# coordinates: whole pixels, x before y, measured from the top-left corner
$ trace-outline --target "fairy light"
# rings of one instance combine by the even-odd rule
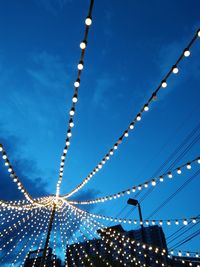
[[[190,56],[190,52],[188,48],[187,47],[184,51],[184,55],[185,57],[189,57]]]
[[[32,250],[36,244],[37,241],[41,233],[45,231],[45,228],[46,230],[48,225],[47,223],[47,219],[49,219],[50,219],[50,214],[49,214],[49,218],[48,217],[48,216],[44,216],[44,221],[42,218],[43,223],[41,224],[40,222],[40,225],[43,225],[39,228],[39,227],[38,225],[39,230],[35,237],[31,246],[29,250],[23,260],[21,264],[20,263],[20,267],[23,267],[25,263],[25,262],[27,259],[30,251],[32,251]]]
[[[177,74],[179,71],[178,67],[175,65],[172,67],[172,72],[175,74]]]
[[[148,180],[143,182],[143,183],[133,187],[114,194],[91,200],[76,201],[70,200],[69,201],[70,204],[77,204],[86,205],[91,204],[104,203],[105,201],[109,201],[114,200],[121,197],[125,196],[125,194],[129,194],[132,191],[134,194],[137,190],[140,191],[144,189],[148,187],[150,183],[152,186],[156,186],[163,182],[164,182],[164,177],[166,176],[170,179],[174,178],[173,177],[173,173],[176,174],[176,173],[180,175],[183,172],[180,172],[181,169],[185,167],[187,167],[188,170],[191,170],[192,166],[192,164],[195,164],[198,159],[199,158],[196,158],[192,160],[191,159],[190,163],[185,163],[178,167],[166,173],[164,173],[160,176],[153,179]],[[102,168],[102,164],[99,164],[98,169],[100,169]],[[188,168],[188,164],[189,164],[191,168]],[[63,199],[66,196],[62,196]]]
[[[74,122],[72,118],[75,114],[75,106],[78,101],[78,92],[80,85],[81,81],[80,79],[84,64],[84,59],[85,51],[87,44],[89,26],[92,24],[92,16],[93,0],[91,0],[90,3],[88,15],[85,20],[86,27],[85,28],[84,40],[80,43],[81,53],[79,62],[77,66],[78,71],[77,73],[77,77],[74,83],[74,94],[72,98],[72,106],[69,112],[70,118],[67,133],[66,145],[63,151],[60,166],[64,168],[61,172],[60,170],[59,176],[56,187],[56,198],[58,198],[60,194],[60,186],[62,181],[64,169],[67,152],[69,148],[70,144],[70,138],[72,137],[72,133],[71,130],[74,126]]]
[[[161,83],[162,88],[166,88],[167,87],[167,83],[164,79]]]
[[[177,60],[170,70],[170,71],[161,82],[157,89],[154,91],[148,101],[146,102],[145,107],[146,110],[147,108],[148,110],[149,106],[152,102],[152,100],[156,100],[157,99],[157,95],[160,90],[160,88],[166,88],[167,86],[167,79],[170,77],[171,73],[175,73],[174,74],[178,73],[178,65],[183,58],[183,56],[188,56],[190,53],[189,49],[193,44],[198,36],[198,34],[196,33],[193,38],[191,42],[189,43],[188,48],[183,51],[181,55]],[[76,193],[86,185],[96,173],[94,170],[97,168],[95,167],[93,171],[78,185],[70,192],[64,196],[69,197]],[[145,113],[144,107],[133,120],[129,125],[127,129],[124,132],[128,131],[128,129],[134,128],[134,124],[139,121],[141,120],[141,116],[144,110]],[[127,137],[123,134],[115,143],[119,144],[118,145],[122,143],[124,137]],[[102,164],[106,165],[104,164],[111,158],[107,158],[105,155],[103,159],[100,163],[105,162]],[[85,47],[84,43],[83,42],[83,47]],[[148,109],[146,106],[147,104],[148,105]],[[92,175],[89,175],[91,174],[92,172]]]

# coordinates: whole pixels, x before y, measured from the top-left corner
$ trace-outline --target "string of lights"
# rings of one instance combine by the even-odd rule
[[[28,258],[29,254],[32,250],[36,244],[38,239],[40,236],[42,232],[44,232],[46,226],[47,229],[47,220],[51,219],[50,218],[50,214],[46,215],[48,216],[44,216],[44,219],[42,225],[39,230],[35,237],[33,242],[29,249],[29,250],[23,260],[20,266],[21,267],[23,267],[25,262]]]
[[[30,216],[29,214],[17,221],[12,225],[7,228],[4,228],[2,232],[0,232],[0,237],[4,237],[5,235],[9,235],[10,233],[11,232],[18,228],[19,227],[21,227],[21,225],[25,224],[28,220],[35,216],[38,212],[38,210],[35,210],[35,212],[31,212]]]
[[[7,168],[11,178],[12,178],[14,183],[16,183],[17,186],[19,191],[22,193],[29,202],[33,203],[32,197],[29,194],[25,188],[22,183],[19,179],[14,170],[11,164],[5,151],[5,149],[4,149],[2,144],[0,144],[0,151],[2,154],[2,158],[4,159],[5,163],[5,165]]]
[[[58,223],[61,237],[61,243],[63,251],[63,255],[65,256],[64,261],[65,267],[68,267],[67,256],[66,249],[68,245],[68,239],[67,234],[64,234],[64,230],[63,230],[64,228],[63,223],[60,218],[61,215],[59,214],[62,212],[59,212],[59,209],[55,216],[59,217],[56,219],[60,222]]]
[[[144,113],[148,111],[150,107],[151,104],[156,100],[158,96],[158,92],[162,89],[167,87],[167,83],[169,78],[172,74],[176,75],[179,71],[179,70],[178,66],[182,59],[190,56],[190,50],[193,44],[197,39],[200,35],[200,30],[198,30],[195,34],[192,39],[186,47],[173,65],[169,71],[159,84],[155,91],[153,92],[151,96],[148,100],[144,105],[136,116],[128,126],[121,136],[118,139],[108,152],[107,152],[103,158],[87,176],[82,182],[69,193],[64,196],[68,198],[79,191],[82,188],[90,181],[99,170],[101,170],[108,160],[113,156],[115,151],[117,150],[124,139],[128,137],[130,132],[135,128],[136,123],[140,122]]]
[[[150,245],[146,244],[144,244],[135,240],[131,240],[131,239],[118,232],[117,234],[123,238],[127,240],[127,242],[137,243],[137,246],[146,246],[149,250],[153,250],[158,252],[159,250],[160,252],[160,248],[154,248]],[[85,211],[78,208],[74,206],[70,205],[69,207],[72,209],[76,210],[76,211],[85,215],[85,216],[90,218],[90,220],[95,221],[98,225],[98,222],[94,219],[92,215],[88,214],[89,213]],[[102,232],[103,230],[105,234],[114,234],[114,236],[116,231],[115,231],[110,228],[106,228],[102,223],[101,226]],[[166,254],[166,250],[165,249],[161,249],[161,255],[164,254]],[[198,252],[187,252],[191,254],[191,255],[195,254],[196,255],[200,253]],[[180,249],[179,252],[181,251]],[[104,228],[102,227],[104,226]],[[183,251],[182,253],[184,253]],[[175,254],[175,251],[174,252]]]
[[[90,259],[84,248],[80,243],[75,235],[75,233],[72,228],[71,225],[69,225],[69,223],[63,215],[62,213],[62,219],[61,219],[66,227],[67,227],[67,231],[70,231],[71,233],[71,240],[72,238],[74,245],[72,246],[75,246],[75,243],[80,244],[80,251],[82,252],[81,256],[80,254],[78,255],[81,261],[83,261],[84,264],[84,261],[82,259],[82,255],[86,261],[87,261],[90,266],[94,266],[93,262]],[[72,258],[73,258],[73,254],[69,252],[71,251],[69,247],[68,246],[69,253],[71,257]],[[77,250],[74,251],[77,252]],[[68,224],[69,226],[68,228]]]
[[[105,238],[104,246],[104,250],[108,252],[108,254],[112,254],[113,255],[107,248],[107,245],[113,250],[115,251],[117,255],[119,255],[120,254],[123,258],[126,257],[126,250],[125,246],[129,244],[125,243],[123,243],[124,249],[118,248],[117,247],[116,243],[112,242],[113,241],[104,237],[103,238],[103,242]],[[92,231],[94,227],[99,226],[100,226],[100,229],[103,229],[105,226],[98,223],[97,224],[91,221],[90,218],[88,221],[88,217],[84,217],[79,215],[77,215],[78,218],[81,217],[81,220],[84,220],[86,226],[89,230],[91,233],[91,229]],[[131,262],[135,262],[140,263],[135,259],[137,258],[133,258],[131,261]],[[117,235],[116,238],[119,239],[119,243],[122,243],[120,238]],[[117,257],[115,256],[114,258],[117,260],[119,260],[118,256]],[[122,259],[120,259],[120,263],[123,263]],[[134,248],[134,251],[138,250],[136,249],[138,248]],[[129,257],[133,256],[130,253]],[[84,226],[82,227],[87,231]],[[107,265],[109,265],[109,262],[107,262]],[[93,247],[91,243],[90,245],[92,247]],[[126,267],[126,263],[124,263],[125,265]],[[93,233],[92,238],[94,235]],[[97,232],[95,231],[94,231],[95,233]],[[71,211],[74,212],[76,211]],[[101,246],[103,245],[102,243]],[[129,247],[130,249],[130,244]],[[100,254],[99,257],[101,256]],[[141,254],[140,252],[139,254]]]
[[[48,230],[48,223],[45,225],[45,228],[42,234],[42,236],[37,250],[35,258],[33,262],[33,263],[32,267],[35,267],[36,263],[39,253],[42,248],[43,243],[44,239],[46,236],[46,234]],[[51,215],[49,212],[48,222],[50,220]]]
[[[56,196],[59,196],[60,190],[60,186],[61,184],[64,171],[65,162],[68,150],[70,145],[70,141],[72,134],[72,129],[74,126],[74,118],[76,106],[76,104],[78,100],[78,93],[81,81],[81,76],[84,66],[84,58],[88,40],[88,35],[89,29],[92,23],[92,12],[94,1],[95,0],[90,0],[90,4],[89,8],[88,15],[85,20],[85,31],[83,41],[80,43],[80,47],[81,51],[80,60],[77,66],[78,71],[77,73],[77,77],[74,83],[74,94],[72,98],[72,105],[69,113],[70,117],[65,144],[61,158],[60,169],[59,177],[56,188]]]
[[[70,200],[69,201],[70,204],[79,204],[83,205],[100,203],[116,199],[123,197],[132,193],[135,193],[136,191],[140,191],[149,187],[149,185],[153,187],[154,187],[162,183],[163,183],[165,178],[169,178],[171,181],[174,175],[181,175],[185,167],[187,170],[191,170],[192,168],[192,164],[198,162],[196,163],[200,164],[200,157],[199,157],[197,158],[196,158],[170,171],[168,171],[158,177],[151,179],[149,179],[142,183],[136,186],[132,186],[132,187],[122,191],[118,192],[114,194],[95,199],[91,200],[76,201]]]
[[[47,217],[46,215],[43,216],[36,219],[38,224],[37,225],[35,229],[31,229],[33,230],[32,234],[30,234],[28,239],[25,245],[23,245],[22,249],[20,251],[12,262],[10,267],[15,266],[15,265],[20,257],[27,247],[29,243],[32,239],[33,238],[35,237],[33,236],[35,235],[37,239],[39,233],[40,233],[42,228],[44,227],[44,223],[46,223]],[[35,239],[34,239],[33,240],[32,244],[34,242]],[[31,246],[29,247],[32,247],[32,245],[31,243]]]
[[[9,245],[11,244],[12,245],[11,247],[5,255],[1,258],[0,263],[1,263],[13,252],[26,237],[35,225],[37,225],[39,219],[37,218],[32,218],[30,222],[29,222],[22,228],[20,230],[14,238],[10,238],[3,246],[0,250],[4,249]],[[22,234],[22,236],[19,235]],[[19,239],[16,238],[19,237]]]

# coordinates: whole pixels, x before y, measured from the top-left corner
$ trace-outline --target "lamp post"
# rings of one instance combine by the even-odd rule
[[[142,243],[145,244],[145,236],[143,222],[141,207],[139,202],[138,201],[138,200],[130,198],[129,198],[127,202],[127,204],[134,206],[137,206],[138,208],[140,222],[141,228],[142,239]],[[147,263],[147,260],[145,256],[145,263]]]

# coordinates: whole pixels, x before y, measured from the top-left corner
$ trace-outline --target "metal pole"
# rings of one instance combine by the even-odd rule
[[[138,201],[138,208],[139,214],[140,222],[143,222],[142,214],[141,209],[140,203]],[[141,223],[141,228],[142,238],[142,242],[145,243],[145,239],[144,228],[143,223]]]
[[[45,247],[44,248],[42,257],[41,261],[40,266],[41,267],[45,266],[46,259],[46,255],[49,243],[51,233],[53,221],[55,216],[56,207],[56,203],[55,205],[54,203],[51,216],[49,223],[48,231],[45,243]]]

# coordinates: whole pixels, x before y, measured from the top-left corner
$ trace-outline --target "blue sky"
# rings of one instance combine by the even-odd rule
[[[73,93],[73,83],[76,76],[76,68],[80,53],[79,44],[83,37],[84,29],[84,20],[87,14],[89,1],[66,0],[54,1],[41,0],[19,1],[8,0],[0,3],[0,104],[1,108],[0,119],[0,138],[18,175],[33,195],[54,194],[59,172],[60,158],[64,144],[70,106]],[[76,114],[72,140],[68,155],[62,186],[62,194],[67,193],[86,177],[121,134],[140,109],[175,61],[200,26],[199,8],[200,4],[198,0],[188,1],[130,1],[109,1],[104,0],[94,2],[93,23],[90,31]],[[84,189],[81,199],[107,195],[139,183],[151,177],[199,123],[200,111],[199,101],[200,97],[200,38],[192,48],[191,56],[181,62],[179,75],[171,77],[167,89],[161,92],[158,99],[133,132],[123,143],[115,155]],[[153,217],[163,219],[191,217],[199,214],[199,176]],[[165,183],[157,188],[141,203],[145,219],[154,210],[187,179],[188,174],[176,180]],[[124,198],[116,202],[112,202],[94,207],[93,211],[112,216],[117,215],[123,208],[122,217],[130,210]],[[14,187],[5,171],[1,170],[1,198],[12,199],[20,197]],[[199,146],[200,142],[197,140],[177,162],[177,166],[200,155]],[[197,236],[195,239],[179,248],[185,250],[198,251],[200,240]],[[174,229],[164,228],[167,237]],[[127,216],[136,218],[137,214],[135,210]],[[181,149],[194,140],[193,135]],[[170,159],[172,163],[181,152]]]

